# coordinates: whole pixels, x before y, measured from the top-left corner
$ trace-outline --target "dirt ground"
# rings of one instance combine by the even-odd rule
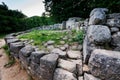
[[[8,63],[9,60],[7,55],[5,53],[4,49],[2,49],[2,47],[5,43],[3,39],[0,39],[0,80],[31,80],[29,75],[27,74],[25,70],[21,69],[19,63],[17,62],[12,66],[10,68],[6,68],[3,66],[7,63]]]

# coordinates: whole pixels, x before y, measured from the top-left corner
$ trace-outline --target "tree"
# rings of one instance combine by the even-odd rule
[[[94,8],[99,7],[103,7],[108,8],[111,13],[114,12],[120,12],[120,7],[119,9],[120,5],[120,1],[118,0],[44,0],[45,6],[46,11],[50,13],[50,15],[56,20],[54,21],[61,22],[64,20],[66,20],[70,17],[80,17],[85,18],[89,17],[90,11]]]

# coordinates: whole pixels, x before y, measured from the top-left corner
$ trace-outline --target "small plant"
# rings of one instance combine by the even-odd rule
[[[75,33],[77,34],[72,38],[73,40],[74,41],[80,43],[78,44],[82,44],[83,43],[84,35],[83,31],[81,30]]]
[[[7,68],[8,68],[12,66],[13,64],[14,66],[15,60],[13,56],[11,56],[10,51],[7,45],[5,45],[2,47],[5,51],[5,52],[9,59],[9,62],[3,66]]]

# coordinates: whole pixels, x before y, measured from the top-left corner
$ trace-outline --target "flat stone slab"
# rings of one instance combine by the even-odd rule
[[[60,68],[57,68],[55,71],[54,75],[54,79],[52,80],[77,80],[77,79],[72,72],[71,74],[70,72]]]
[[[68,71],[73,72],[75,73],[76,71],[76,64],[73,62],[71,62],[67,60],[59,59],[58,62],[58,67],[62,68]]]
[[[71,50],[67,52],[68,57],[74,59],[78,59],[82,58],[80,51],[75,51]]]
[[[102,79],[97,78],[90,74],[85,73],[84,76],[84,80],[100,80]]]

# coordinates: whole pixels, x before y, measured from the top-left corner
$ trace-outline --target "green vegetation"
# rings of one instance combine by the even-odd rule
[[[14,57],[11,56],[10,51],[7,45],[5,45],[2,47],[5,51],[5,52],[9,59],[9,62],[3,66],[7,68],[8,68],[12,66],[13,64],[14,66],[15,61]]]
[[[13,10],[9,9],[7,5],[5,3],[1,3],[3,4],[0,4],[0,34],[5,34],[15,32],[22,31],[36,27],[42,26],[45,25],[49,25],[54,24],[53,19],[52,21],[51,17],[47,17],[44,15],[40,17],[36,16],[31,17],[29,18],[21,12],[17,10]]]
[[[118,12],[119,14],[120,10],[120,0],[44,0],[46,11],[50,13],[50,17],[51,16],[54,18],[56,22],[61,22],[68,19],[70,17],[75,17],[88,18],[91,10],[95,8],[101,7],[99,8],[105,7],[103,8],[108,8],[111,13],[116,12],[116,13]]]
[[[63,32],[65,31],[61,32],[63,31],[54,31],[50,30],[52,31],[48,30],[50,31],[46,30],[42,31],[38,30],[34,30],[36,31],[33,31],[29,33],[23,34],[25,35],[20,35],[19,37],[21,40],[24,39],[22,40],[26,39],[35,41],[31,44],[36,45],[38,45],[41,49],[41,46],[45,44],[46,42],[50,40],[55,41],[55,44],[58,45],[60,44],[60,40],[61,42],[65,36],[66,37],[69,38],[65,40],[64,39],[65,43],[71,44],[69,43],[75,42],[79,42],[81,44],[83,40],[83,32],[81,31],[74,31],[76,30],[72,31],[68,32],[70,31]],[[73,40],[68,40],[68,39],[72,39]]]

